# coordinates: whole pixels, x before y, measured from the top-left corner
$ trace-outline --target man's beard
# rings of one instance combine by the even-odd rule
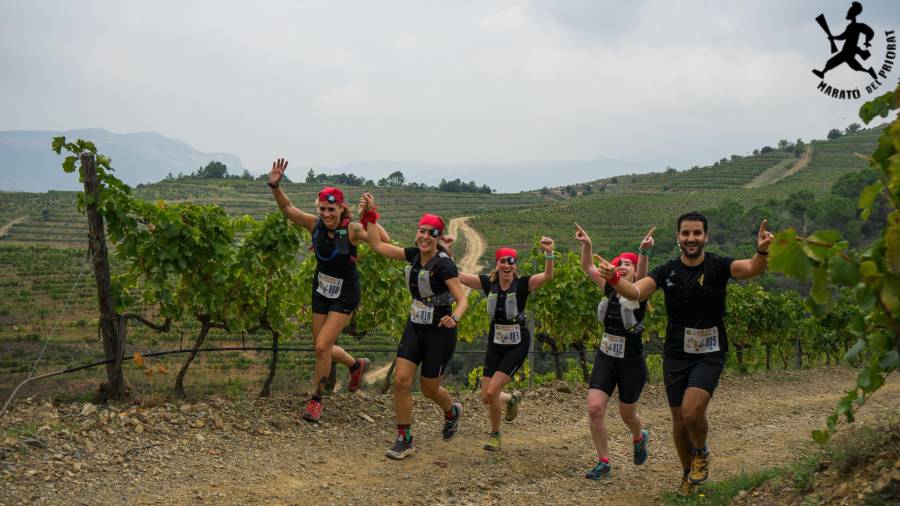
[[[704,244],[700,243],[697,243],[696,247],[696,252],[690,255],[687,251],[687,247],[683,245],[679,244],[682,254],[687,258],[692,260],[698,258],[703,252]]]

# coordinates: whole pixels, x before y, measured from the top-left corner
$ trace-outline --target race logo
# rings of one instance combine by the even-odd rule
[[[857,20],[863,11],[863,7],[859,2],[853,1],[845,17],[848,23],[841,33],[834,35],[823,13],[815,18],[827,37],[831,55],[822,69],[813,69],[812,73],[820,79],[817,89],[823,94],[839,99],[860,99],[864,94],[870,94],[882,87],[892,69],[896,55],[896,38],[894,30],[885,30],[876,35],[876,31],[867,24]],[[834,21],[831,27],[837,27]],[[873,49],[873,41],[877,45]]]

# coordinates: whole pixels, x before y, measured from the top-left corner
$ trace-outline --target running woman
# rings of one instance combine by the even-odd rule
[[[596,480],[609,477],[611,472],[608,448],[608,431],[605,420],[606,411],[609,400],[617,386],[619,391],[619,414],[632,435],[634,465],[642,465],[648,458],[650,432],[644,429],[642,420],[637,413],[638,401],[647,380],[647,370],[643,350],[642,338],[646,301],[639,302],[620,297],[601,274],[593,263],[592,242],[588,234],[576,223],[577,230],[575,238],[582,243],[581,262],[582,268],[589,278],[603,290],[604,298],[598,307],[598,319],[605,325],[601,343],[596,353],[588,390],[589,425],[592,439],[597,453],[597,461],[592,469],[585,474],[586,478]],[[632,252],[623,252],[611,262],[620,276],[633,282],[646,276],[648,265],[648,254],[654,243],[652,228],[640,243],[639,256]]]
[[[485,450],[496,451],[501,449],[500,428],[501,412],[505,402],[506,408],[505,420],[511,421],[517,416],[518,404],[522,398],[521,392],[515,391],[511,394],[504,391],[506,385],[522,365],[527,357],[531,338],[525,311],[527,299],[530,293],[552,279],[555,257],[553,251],[554,241],[546,236],[539,241],[545,257],[545,267],[543,272],[534,275],[519,277],[517,273],[517,251],[512,248],[500,248],[495,253],[496,264],[490,275],[458,274],[463,285],[475,290],[481,290],[487,297],[487,312],[491,320],[481,386],[481,399],[489,408],[491,431],[488,441],[482,446]]]
[[[312,238],[311,250],[315,254],[317,262],[312,288],[312,329],[315,352],[315,366],[313,378],[314,391],[301,418],[309,422],[318,422],[321,418],[323,387],[331,371],[332,359],[349,367],[348,390],[355,391],[360,387],[363,374],[369,362],[366,358],[356,359],[335,343],[340,333],[349,322],[351,314],[360,302],[360,282],[356,264],[358,243],[367,241],[367,233],[359,222],[350,222],[350,212],[345,202],[343,192],[337,188],[327,187],[319,192],[317,201],[318,215],[306,213],[293,206],[285,192],[278,186],[288,165],[286,160],[280,158],[275,161],[268,177],[268,182],[280,210],[288,219],[309,231]],[[388,239],[385,230],[378,228],[378,234]]]
[[[412,296],[409,318],[398,347],[393,386],[397,439],[385,455],[390,459],[402,460],[415,451],[411,431],[412,403],[412,383],[417,369],[421,365],[420,381],[421,393],[440,407],[444,414],[443,439],[448,441],[457,433],[463,405],[453,402],[448,391],[441,385],[444,373],[456,347],[457,335],[457,324],[467,309],[467,298],[460,281],[457,267],[440,242],[445,228],[443,219],[435,215],[425,213],[419,221],[414,247],[402,248],[384,241],[380,234],[369,233],[368,241],[373,250],[385,257],[408,262],[406,269],[406,284]],[[373,196],[367,192],[363,197],[365,203],[362,221],[370,231],[378,217]]]
[[[752,258],[739,260],[704,252],[704,247],[709,239],[707,218],[696,212],[688,212],[677,219],[677,237],[681,256],[656,268],[647,277],[633,283],[627,280],[609,263],[601,259],[598,271],[619,294],[631,300],[645,301],[658,289],[663,289],[668,320],[664,348],[663,370],[668,401],[672,413],[674,441],[683,471],[681,492],[689,495],[695,486],[707,481],[709,474],[709,451],[707,447],[708,423],[706,412],[724,366],[728,345],[723,319],[726,305],[726,286],[729,278],[744,280],[760,275],[766,270],[768,250],[774,235],[766,230],[768,220],[763,220],[758,231],[756,252]]]

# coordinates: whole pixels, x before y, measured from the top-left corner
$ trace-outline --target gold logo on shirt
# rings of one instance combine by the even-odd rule
[[[702,275],[698,278],[698,282],[701,287],[703,286],[704,280],[704,274],[700,274]]]

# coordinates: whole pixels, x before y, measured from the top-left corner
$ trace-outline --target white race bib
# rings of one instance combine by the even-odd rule
[[[339,297],[342,289],[343,279],[329,276],[322,273],[318,273],[318,283],[317,292],[323,296],[330,299],[335,299]]]
[[[624,355],[626,339],[624,337],[608,334],[604,332],[602,335],[602,340],[600,344],[600,351],[609,356],[617,358],[623,358]]]
[[[719,340],[719,335],[717,326],[706,329],[699,329],[685,328],[684,335],[684,352],[692,354],[702,354],[720,351]]]
[[[434,308],[425,304],[418,300],[413,299],[410,310],[410,319],[412,323],[421,324],[431,324],[433,320]]]
[[[495,324],[494,341],[495,344],[508,345],[515,345],[521,343],[521,333],[520,326],[517,324],[507,325]]]

